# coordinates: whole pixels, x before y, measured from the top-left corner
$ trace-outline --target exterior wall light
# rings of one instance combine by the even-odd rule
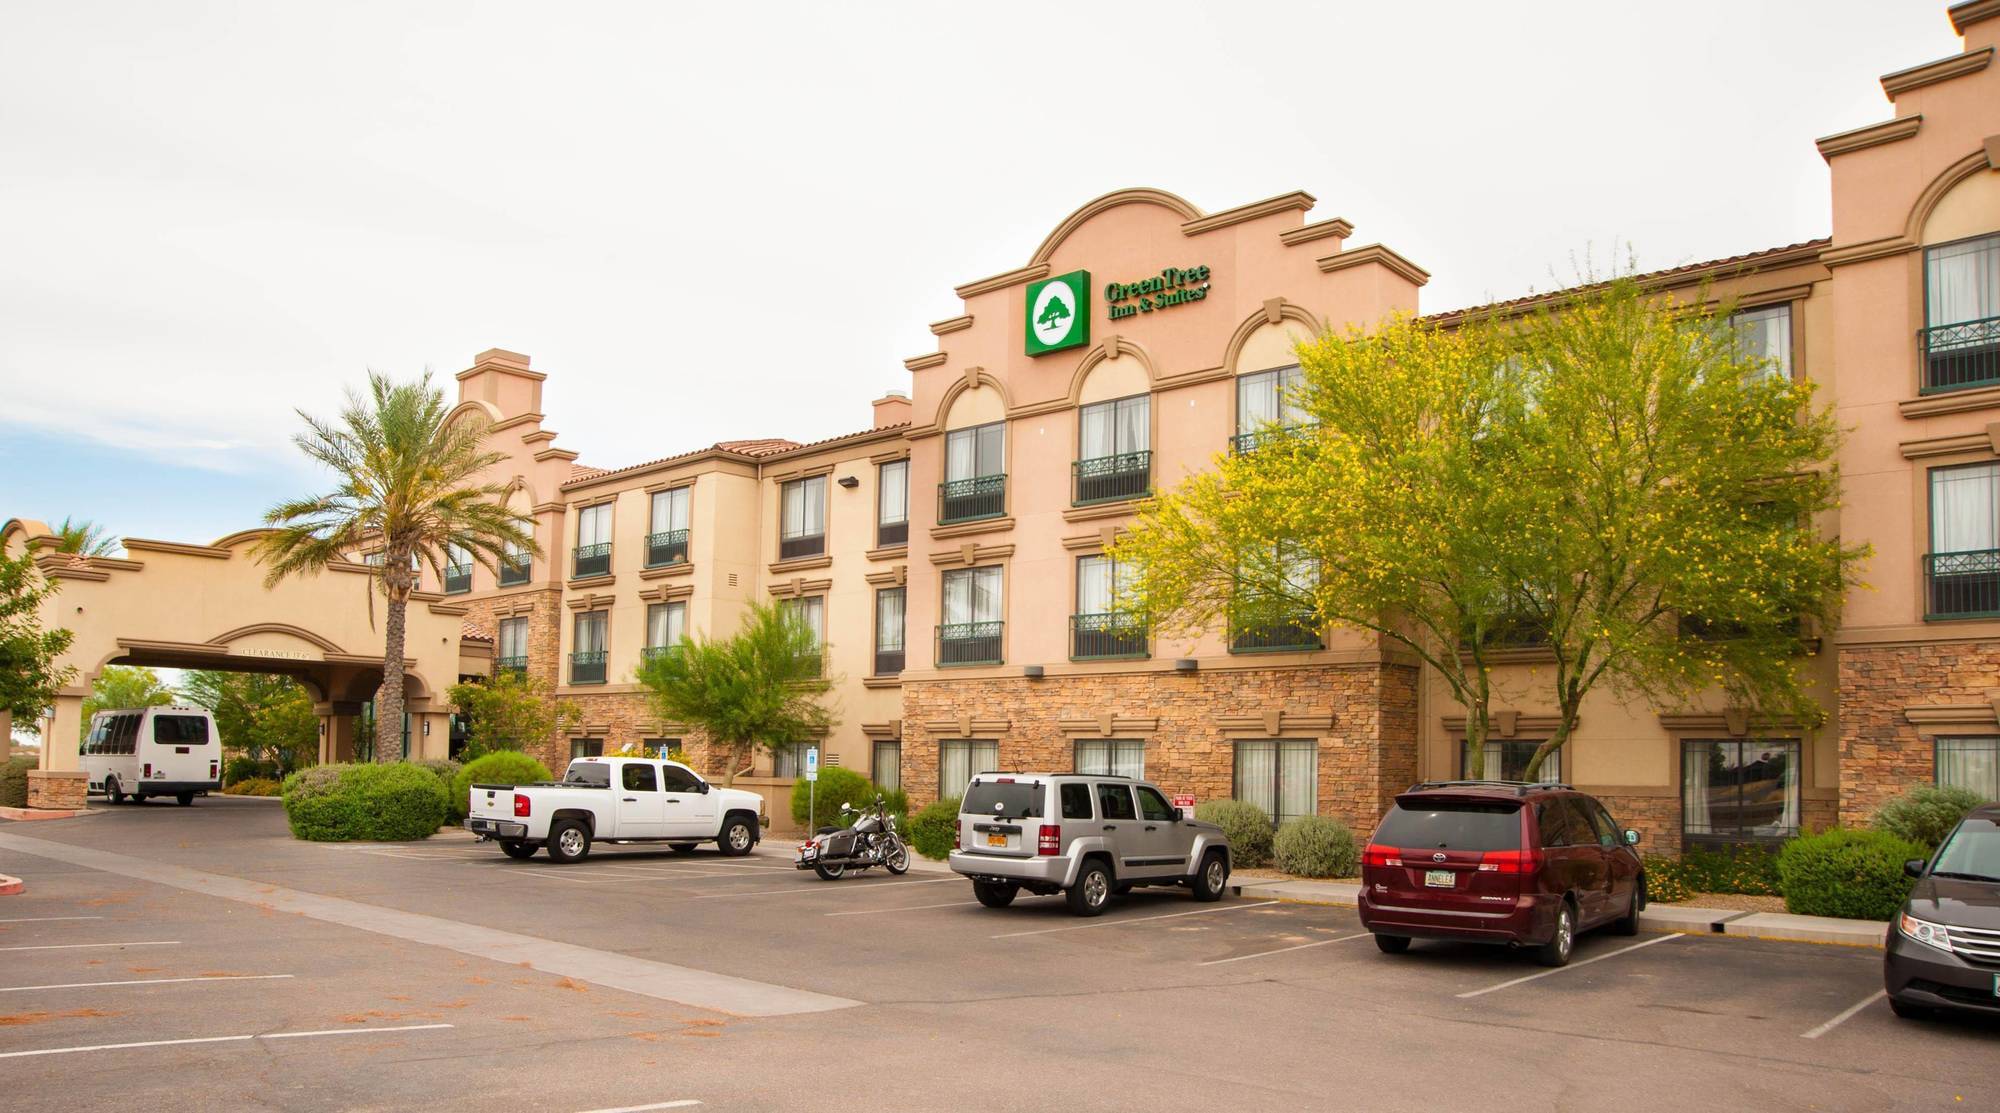
[[[1181,658],[1175,660],[1173,666],[1175,672],[1190,673],[1198,670],[1198,660],[1191,658]]]
[[[856,476],[850,475],[840,477],[837,481],[839,486],[845,489],[853,489],[858,487],[860,482]]]
[[[1041,679],[1044,675],[1044,667],[1038,664],[1036,665],[1028,665],[1023,667],[1023,676],[1029,679]]]

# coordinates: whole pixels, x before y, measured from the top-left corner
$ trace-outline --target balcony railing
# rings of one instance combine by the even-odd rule
[[[1302,616],[1288,621],[1263,622],[1231,622],[1230,652],[1245,653],[1314,650],[1323,647],[1322,635],[1313,625],[1310,618]]]
[[[883,548],[904,545],[908,543],[908,521],[878,524],[877,548]]]
[[[1925,328],[1920,334],[1924,366],[1923,393],[1938,393],[2000,385],[2000,316]]]
[[[1930,554],[1925,556],[1926,602],[1927,618],[2000,616],[2000,550],[1978,550]]]
[[[1073,505],[1080,505],[1140,498],[1150,493],[1151,451],[1145,450],[1073,462]]]
[[[1538,619],[1517,614],[1501,618],[1485,631],[1483,641],[1484,647],[1499,649],[1524,649],[1545,646],[1550,641],[1547,627]]]
[[[874,676],[898,676],[905,668],[906,652],[901,648],[892,650],[880,649],[876,650],[874,656]]]
[[[603,684],[606,680],[608,651],[594,651],[592,652],[578,652],[570,654],[570,684]]]
[[[1318,428],[1315,422],[1288,426],[1275,426],[1237,434],[1230,441],[1232,453],[1240,455],[1255,451],[1259,448],[1290,438],[1310,433]]]
[[[507,656],[495,658],[495,674],[510,673],[522,677],[526,675],[528,664],[528,657],[524,656]]]
[[[942,666],[973,665],[989,665],[1001,663],[1001,641],[1003,623],[999,621],[941,625],[937,627],[937,665]]]
[[[647,567],[658,567],[685,563],[688,559],[689,530],[684,529],[651,533],[647,538]]]
[[[611,542],[577,546],[574,550],[572,578],[583,578],[609,574],[611,567]]]
[[[783,560],[820,555],[825,551],[825,537],[823,533],[813,535],[785,538],[780,540],[779,559]]]
[[[651,661],[669,655],[678,647],[674,645],[650,645],[642,648],[641,653],[642,661]]]
[[[443,590],[445,594],[470,592],[472,575],[471,566],[457,566],[447,565],[443,572]]]
[[[532,560],[524,558],[518,564],[504,561],[499,565],[498,582],[501,587],[525,585],[530,581],[532,569]]]
[[[1149,655],[1149,624],[1144,616],[1118,613],[1090,613],[1070,615],[1071,645],[1070,657],[1074,660],[1122,659],[1143,658]]]
[[[939,507],[937,520],[940,525],[999,517],[1005,513],[1006,475],[997,474],[948,481],[938,486]]]

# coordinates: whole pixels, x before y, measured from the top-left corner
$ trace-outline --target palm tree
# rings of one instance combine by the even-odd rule
[[[481,564],[495,570],[511,546],[536,551],[528,520],[505,507],[506,487],[482,480],[481,473],[504,460],[505,454],[483,450],[484,425],[472,422],[444,422],[449,410],[440,391],[431,387],[429,373],[412,383],[398,383],[371,371],[366,398],[350,390],[347,405],[336,422],[323,421],[299,411],[308,429],[293,439],[302,452],[332,470],[339,486],[331,492],[278,503],[266,514],[266,523],[277,528],[258,545],[257,556],[267,565],[267,587],[293,575],[312,575],[365,549],[387,603],[384,679],[376,702],[376,760],[392,760],[399,754],[405,702],[404,654],[407,604],[417,584],[417,562],[427,563],[441,576],[446,546],[459,545]]]
[[[102,526],[87,519],[75,520],[67,516],[54,531],[58,540],[57,552],[90,557],[110,557],[119,549],[118,540],[108,534]]]

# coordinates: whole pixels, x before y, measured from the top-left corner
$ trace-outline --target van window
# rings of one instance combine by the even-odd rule
[[[1033,783],[985,781],[972,783],[966,792],[961,807],[964,813],[1003,818],[1041,818],[1044,793],[1042,785]]]
[[[153,721],[153,740],[160,745],[204,745],[209,741],[208,720],[205,716],[189,715],[156,715]]]
[[[1408,808],[1399,803],[1383,820],[1374,841],[1382,845],[1401,848],[1440,848],[1477,851],[1520,849],[1519,805],[1501,802],[1435,801]]]
[[[1061,814],[1063,819],[1076,819],[1087,820],[1093,817],[1090,788],[1086,783],[1067,783],[1060,786]]]
[[[109,731],[109,720],[102,719],[94,724],[87,738],[83,748],[83,753],[90,755],[105,753],[104,747]]]
[[[121,714],[115,718],[111,738],[111,753],[128,755],[136,752],[135,744],[140,717],[138,714]]]
[[[1534,808],[1540,836],[1540,848],[1557,848],[1576,844],[1579,840],[1571,829],[1571,813],[1561,798],[1550,798],[1537,803]],[[1594,836],[1586,832],[1587,841],[1594,842]]]

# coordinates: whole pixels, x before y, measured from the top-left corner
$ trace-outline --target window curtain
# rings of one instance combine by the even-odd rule
[[[904,650],[906,593],[903,587],[878,591],[877,602],[876,650],[893,652]]]
[[[961,796],[975,773],[995,769],[997,765],[997,742],[988,740],[951,740],[940,743],[940,770],[939,795]]]
[[[2000,737],[1974,737],[1944,738],[1936,739],[1936,781],[1938,785],[1964,788],[1978,793],[1987,800],[2000,799]]]
[[[527,653],[527,630],[528,624],[526,618],[504,619],[499,626],[499,656],[503,658],[525,657]]]
[[[900,743],[879,741],[873,744],[872,781],[878,788],[891,792],[900,788]]]
[[[1982,464],[1977,466],[1933,469],[1930,474],[1931,500],[1931,551],[1935,554],[2000,549],[2000,465]]]
[[[1143,742],[1135,740],[1112,740],[1091,739],[1077,741],[1074,765],[1077,772],[1094,775],[1110,775],[1138,779],[1143,778]]]
[[[1801,794],[1799,781],[1800,749],[1798,743],[1744,743],[1745,750],[1756,751],[1755,757],[1775,774],[1776,788],[1781,795],[1782,804],[1774,824],[1769,827],[1757,829],[1755,833],[1762,835],[1788,835],[1798,832],[1800,825]]]
[[[1482,780],[1522,780],[1528,762],[1539,745],[1538,741],[1489,741],[1482,746],[1483,760]],[[1558,749],[1545,760],[1536,779],[1539,783],[1559,783],[1562,751]],[[1471,776],[1469,759],[1461,769],[1462,775]],[[1464,755],[1469,758],[1469,744]]]
[[[575,632],[575,653],[595,653],[605,651],[606,631],[605,615],[599,613],[578,616]]]
[[[1112,566],[1109,558],[1102,556],[1088,556],[1079,559],[1077,574],[1077,614],[1102,614],[1112,611],[1113,596]]]
[[[1788,304],[1738,313],[1729,318],[1739,358],[1761,360],[1763,365],[1758,377],[1790,378],[1791,372],[1791,310]]]
[[[811,644],[816,649],[824,646],[824,600],[821,596],[802,599],[787,600],[784,605],[787,612],[807,629],[811,636]]]
[[[648,609],[648,647],[665,647],[677,645],[685,631],[685,621],[686,607],[685,603],[651,604]]]
[[[688,529],[688,488],[678,488],[673,490],[657,492],[652,497],[651,531],[655,533],[684,530]]]
[[[609,503],[585,508],[580,512],[578,522],[578,547],[610,543],[611,506]]]
[[[1712,831],[1712,815],[1709,804],[1712,761],[1714,744],[1706,742],[1688,742],[1683,744],[1683,828],[1687,833],[1706,834]]]
[[[944,578],[944,624],[950,625],[1001,620],[1001,569],[996,567],[947,571]]]
[[[1926,270],[1927,324],[1932,327],[1982,320],[2000,315],[2000,235],[1992,235],[1926,250]]]
[[[1316,743],[1308,741],[1286,741],[1279,744],[1279,770],[1278,803],[1274,816],[1280,824],[1292,818],[1317,814]]]
[[[1099,403],[1083,407],[1080,414],[1081,425],[1079,459],[1093,459],[1110,456],[1116,453],[1116,422],[1115,403]]]
[[[1235,799],[1254,804],[1270,814],[1276,814],[1279,809],[1275,791],[1278,759],[1276,742],[1266,741],[1237,742],[1235,752]]]
[[[879,523],[886,525],[901,524],[908,520],[908,461],[897,461],[882,465],[880,472],[881,488],[879,515]]]
[[[946,480],[952,481],[1004,473],[1004,424],[996,422],[973,428],[950,431],[946,438]]]

